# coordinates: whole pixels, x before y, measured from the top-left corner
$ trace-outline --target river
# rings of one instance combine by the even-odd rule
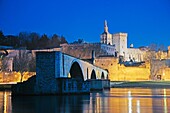
[[[0,112],[3,113],[166,113],[170,112],[170,89],[159,89],[153,88],[155,89],[139,88],[111,88],[110,90],[106,90],[102,92],[94,92],[89,95],[79,95],[51,96],[20,96],[14,97],[12,96],[10,91],[0,91]]]

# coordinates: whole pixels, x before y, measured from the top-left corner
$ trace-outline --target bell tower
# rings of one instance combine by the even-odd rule
[[[105,19],[104,24],[104,32],[108,33],[108,29],[107,22]]]
[[[104,31],[100,36],[100,42],[104,44],[113,45],[112,34],[109,33],[108,28],[107,22],[105,19],[104,24]]]

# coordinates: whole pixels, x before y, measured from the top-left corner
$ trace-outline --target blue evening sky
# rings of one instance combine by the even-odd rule
[[[12,34],[13,35],[18,35],[18,33],[23,31],[32,32],[36,32],[40,34],[46,34],[50,36],[55,33],[59,35],[63,35],[69,42],[73,42],[79,38],[83,39],[88,42],[100,42],[100,35],[104,29],[104,20],[106,19],[108,22],[109,32],[111,33],[124,32],[128,33],[128,44],[133,43],[135,47],[146,46],[152,43],[158,44],[158,45],[162,44],[167,47],[170,43],[170,0],[0,0],[0,28],[4,33],[6,35]]]

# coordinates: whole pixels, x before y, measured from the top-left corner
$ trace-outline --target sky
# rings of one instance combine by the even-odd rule
[[[134,47],[146,46],[152,44],[163,45],[167,48],[168,45],[170,45],[170,0],[0,0],[0,30],[6,35],[17,35],[21,32],[36,32],[40,34],[40,35],[45,34],[49,36],[56,34],[64,36],[68,42],[72,42],[78,39],[82,39],[87,42],[100,42],[100,35],[104,30],[104,20],[107,20],[110,34],[121,32],[128,33],[128,46],[132,43],[134,44]]]

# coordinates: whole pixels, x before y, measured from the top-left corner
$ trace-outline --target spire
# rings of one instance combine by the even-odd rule
[[[105,19],[104,23],[104,27],[107,27],[107,21]]]
[[[105,19],[104,24],[104,32],[107,32],[108,34],[108,30],[107,21]]]

